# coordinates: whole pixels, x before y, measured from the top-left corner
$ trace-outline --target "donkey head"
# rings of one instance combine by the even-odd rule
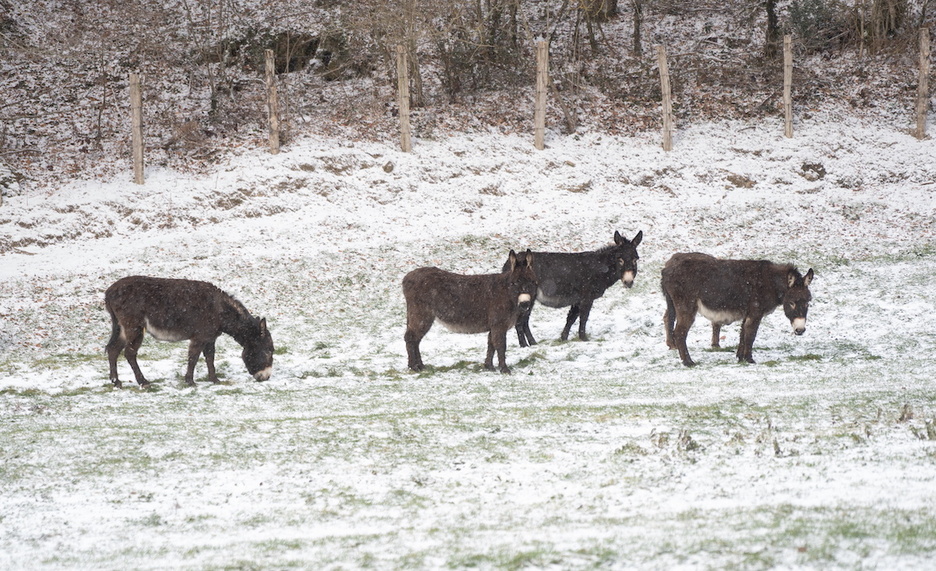
[[[639,258],[636,248],[640,243],[642,239],[642,231],[639,231],[633,239],[629,240],[624,237],[617,231],[615,231],[614,238],[615,245],[613,248],[613,254],[615,258],[615,269],[625,287],[632,288],[637,272],[637,261]]]
[[[805,331],[808,308],[811,297],[809,286],[814,276],[813,269],[809,269],[805,276],[801,275],[797,270],[791,269],[788,273],[788,287],[783,297],[783,307],[785,314],[790,321],[795,335],[802,335]]]
[[[538,283],[533,268],[533,254],[530,249],[519,255],[510,249],[508,261],[509,283],[509,296],[516,299],[521,312],[526,312],[530,310],[535,299]]]
[[[242,358],[249,373],[258,381],[265,381],[269,379],[272,372],[272,368],[274,347],[271,335],[268,329],[265,319],[258,319],[257,328],[245,340],[243,344]]]

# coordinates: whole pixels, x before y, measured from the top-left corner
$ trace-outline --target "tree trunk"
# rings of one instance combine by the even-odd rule
[[[638,57],[642,55],[642,40],[641,36],[643,13],[643,0],[631,0],[631,3],[633,11],[633,54]]]
[[[765,50],[764,54],[766,58],[771,59],[775,57],[778,51],[779,29],[778,19],[776,11],[776,0],[766,0],[765,4],[767,20],[765,43]]]

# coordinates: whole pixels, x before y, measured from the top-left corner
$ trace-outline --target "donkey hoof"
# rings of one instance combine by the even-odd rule
[[[122,382],[116,379],[112,379],[112,381],[111,381],[114,387],[120,389],[122,388]]]

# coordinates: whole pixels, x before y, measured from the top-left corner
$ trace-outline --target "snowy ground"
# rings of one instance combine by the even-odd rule
[[[151,169],[142,188],[121,180],[75,182],[49,195],[7,198],[0,219],[0,568],[347,568],[356,567],[927,568],[936,563],[936,382],[933,377],[936,336],[936,144],[907,136],[904,126],[828,115],[798,124],[795,139],[785,140],[778,124],[708,124],[682,130],[671,153],[660,151],[656,133],[634,138],[552,135],[544,152],[533,149],[531,137],[491,134],[418,141],[409,156],[389,145],[308,139],[276,157],[248,150],[205,178]],[[566,312],[538,307],[531,322],[541,345],[523,350],[509,337],[510,376],[482,371],[485,335],[454,335],[436,325],[422,344],[427,373],[406,371],[401,277],[416,266],[433,265],[464,273],[496,272],[510,247],[573,252],[607,245],[616,229],[629,237],[642,230],[641,271],[632,290],[616,286],[597,302],[589,324],[592,342],[557,342]],[[231,338],[219,339],[219,386],[200,382],[195,389],[182,385],[185,345],[145,341],[140,362],[154,389],[110,389],[103,350],[109,331],[102,291],[129,273],[211,280],[268,320],[278,350],[270,382],[251,382]],[[723,328],[725,352],[707,350],[710,329],[701,318],[690,334],[690,350],[700,366],[686,370],[663,342],[659,269],[672,252],[695,250],[722,256],[767,258],[816,269],[807,335],[795,338],[780,311],[766,318],[754,348],[757,365],[738,365],[733,356],[738,326]],[[119,369],[127,387],[133,377],[124,361]]]

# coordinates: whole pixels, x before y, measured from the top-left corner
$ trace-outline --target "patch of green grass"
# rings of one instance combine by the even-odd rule
[[[425,368],[417,373],[419,379],[426,378],[439,374],[458,371],[476,373],[481,373],[488,372],[480,362],[463,360],[447,366],[425,365]]]
[[[730,346],[726,346],[714,347],[709,346],[704,348],[703,347],[703,352],[710,353],[735,353],[738,348]]]
[[[166,523],[160,515],[155,512],[143,517],[129,520],[128,523],[132,525],[144,527],[157,527],[162,526]]]
[[[622,457],[629,458],[646,456],[649,452],[645,449],[635,442],[628,442],[613,451],[613,455],[617,457]]]
[[[511,368],[524,368],[529,367],[533,365],[538,362],[546,360],[545,352],[537,350],[518,360],[516,364]]]
[[[65,353],[57,353],[52,355],[48,355],[35,359],[32,363],[32,367],[40,369],[48,369],[57,370],[73,368],[83,364],[101,362],[102,358],[101,354]]]
[[[42,390],[31,388],[25,389],[14,387],[10,387],[0,390],[0,396],[14,396],[31,398],[32,397],[46,396],[49,394]]]
[[[807,354],[799,356],[792,356],[788,358],[790,361],[799,362],[820,361],[823,359],[820,355],[809,353],[811,354]]]

